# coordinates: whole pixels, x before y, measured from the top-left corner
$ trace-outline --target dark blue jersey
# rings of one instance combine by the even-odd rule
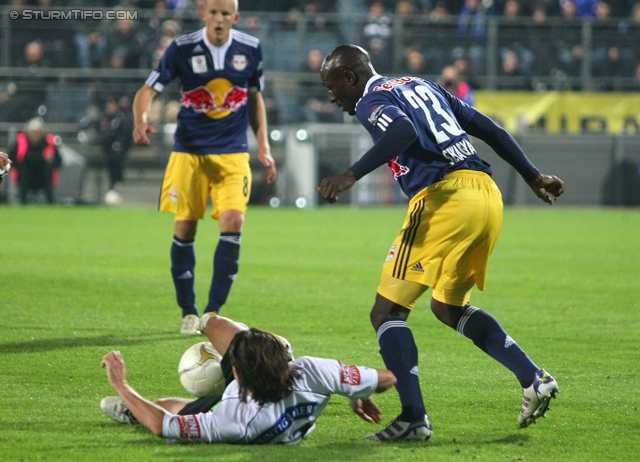
[[[197,154],[219,154],[247,152],[248,146],[246,133],[249,121],[247,103],[248,91],[263,91],[263,69],[261,45],[258,39],[232,29],[229,41],[219,48],[207,41],[206,28],[196,31],[176,38],[165,52],[158,66],[151,74],[145,83],[160,92],[173,78],[179,78],[181,85],[181,103],[173,151]]]
[[[454,96],[432,81],[414,77],[391,78],[375,75],[367,83],[363,96],[356,105],[356,115],[359,121],[371,135],[374,143],[381,137],[391,122],[400,117],[408,117],[415,127],[418,137],[403,153],[389,163],[394,176],[407,196],[411,198],[426,187],[443,179],[446,173],[463,169],[492,173],[490,165],[481,159],[471,144],[466,133],[462,128],[475,116],[476,110]]]

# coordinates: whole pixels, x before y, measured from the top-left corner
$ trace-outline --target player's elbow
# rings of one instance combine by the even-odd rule
[[[391,371],[382,369],[377,369],[378,377],[378,385],[375,391],[377,393],[381,393],[388,390],[396,384],[397,380],[395,376]]]

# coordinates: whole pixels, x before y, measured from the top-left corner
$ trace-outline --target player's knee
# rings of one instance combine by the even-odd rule
[[[464,311],[464,307],[460,307],[449,305],[445,303],[432,298],[430,306],[432,311],[438,320],[450,327],[455,329]]]
[[[219,219],[221,232],[241,232],[244,222],[244,214],[238,210],[227,210],[220,215]]]
[[[410,310],[402,306],[387,299],[381,295],[377,294],[375,303],[370,313],[370,319],[373,327],[376,331],[384,320],[390,318],[395,318],[399,317],[406,320],[410,312]]]
[[[191,240],[195,239],[197,228],[197,220],[182,220],[174,222],[174,232],[175,236],[182,240]]]

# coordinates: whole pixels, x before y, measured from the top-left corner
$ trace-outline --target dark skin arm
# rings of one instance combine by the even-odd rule
[[[347,169],[344,173],[323,179],[322,184],[315,189],[320,193],[321,197],[331,203],[338,201],[338,194],[343,191],[350,189],[355,184],[356,180],[354,173]]]
[[[552,205],[564,191],[564,182],[556,176],[552,175],[547,175],[540,173],[537,178],[528,182],[529,186],[538,197],[549,204]]]

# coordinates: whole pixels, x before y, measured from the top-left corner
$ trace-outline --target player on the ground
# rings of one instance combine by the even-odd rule
[[[200,15],[206,26],[202,29],[176,38],[167,49],[159,64],[136,95],[133,106],[134,118],[133,140],[140,145],[149,145],[148,133],[156,134],[155,129],[146,122],[152,99],[177,77],[181,84],[181,104],[173,149],[166,170],[161,192],[159,210],[175,214],[174,233],[171,250],[171,272],[183,318],[182,334],[197,334],[201,328],[194,289],[195,257],[194,246],[198,220],[203,219],[209,196],[213,203],[212,218],[219,220],[220,237],[213,259],[213,276],[202,322],[203,327],[210,313],[216,313],[226,301],[237,272],[242,229],[251,187],[247,134],[249,123],[255,133],[259,149],[258,158],[266,168],[266,182],[271,183],[277,174],[268,139],[265,104],[261,93],[264,83],[261,45],[258,39],[232,29],[239,17],[237,0],[206,0]]]
[[[293,360],[290,347],[282,337],[254,328],[250,329],[227,318],[211,315],[208,320],[205,332],[212,344],[223,356],[221,363],[228,385],[223,395],[195,399],[167,398],[152,402],[142,397],[127,383],[125,365],[120,352],[112,351],[104,356],[102,364],[106,369],[110,384],[121,397],[107,397],[102,400],[101,407],[109,417],[121,423],[141,423],[158,436],[175,440],[213,443],[294,444],[314,430],[316,421],[334,393],[349,397],[352,410],[367,422],[381,422],[381,412],[370,396],[390,389],[395,384],[395,376],[388,370],[346,365],[336,360],[308,357]]]
[[[482,350],[512,371],[523,387],[522,406],[518,419],[520,427],[526,427],[547,411],[549,401],[559,389],[556,380],[533,362],[490,314],[469,304],[471,289],[475,284],[483,291],[488,259],[501,231],[503,206],[500,192],[491,178],[491,167],[480,158],[469,140],[468,134],[482,139],[519,172],[537,196],[551,205],[563,191],[563,183],[558,177],[541,174],[510,135],[490,119],[429,80],[414,77],[390,78],[376,74],[365,50],[352,45],[341,45],[326,57],[321,70],[321,77],[331,101],[351,115],[355,115],[372,136],[375,145],[344,173],[324,179],[317,189],[325,200],[335,202],[340,192],[350,188],[356,181],[387,162],[405,194],[410,198],[408,215],[386,258],[374,305],[370,315],[380,346],[380,352],[387,367],[395,374],[403,412],[384,430],[367,438],[374,439],[427,439],[433,434],[421,395],[418,373],[418,351],[412,333],[406,321],[417,300],[429,287],[433,288],[431,309],[439,320],[469,338]]]

